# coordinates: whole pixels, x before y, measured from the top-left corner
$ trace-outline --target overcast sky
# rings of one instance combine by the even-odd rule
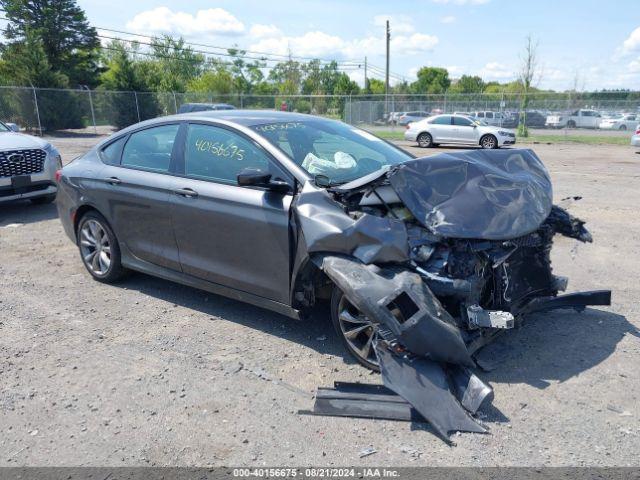
[[[542,71],[540,86],[562,90],[572,88],[577,78],[578,89],[625,88],[640,89],[640,12],[638,0],[393,0],[351,0],[287,0],[255,1],[241,0],[166,2],[162,0],[79,0],[94,26],[150,34],[167,33],[184,36],[190,41],[221,46],[235,46],[266,53],[285,54],[290,50],[293,55],[362,62],[366,55],[371,65],[384,67],[384,23],[387,18],[392,22],[391,71],[412,80],[420,65],[445,66],[454,78],[464,74],[477,74],[488,80],[508,81],[515,78],[526,35],[531,34],[539,40],[539,54]],[[362,80],[362,70],[352,69],[349,74],[356,80]]]

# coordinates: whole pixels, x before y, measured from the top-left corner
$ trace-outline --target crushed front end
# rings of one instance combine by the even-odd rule
[[[513,327],[533,311],[562,307],[581,309],[588,305],[610,305],[610,291],[558,295],[567,287],[567,279],[553,274],[550,257],[554,236],[558,233],[587,243],[593,240],[582,222],[552,203],[552,187],[547,170],[531,150],[456,152],[418,159],[338,187],[322,190],[308,184],[298,198],[294,209],[303,249],[358,310],[378,326],[374,345],[385,385],[408,402],[445,437],[451,431],[485,431],[470,417],[491,394],[491,389],[467,369],[475,366],[474,353],[499,333]]]

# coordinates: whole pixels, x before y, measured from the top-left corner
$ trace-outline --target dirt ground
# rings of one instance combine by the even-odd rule
[[[570,310],[533,316],[524,327],[509,333],[483,353],[496,364],[495,370],[479,374],[495,388],[494,404],[480,413],[489,435],[461,434],[453,437],[457,446],[448,447],[424,424],[298,415],[297,410],[311,408],[314,389],[340,381],[380,382],[379,378],[347,359],[331,327],[326,308],[319,308],[309,322],[297,322],[248,305],[136,273],[114,287],[93,281],[83,267],[76,249],[64,234],[54,207],[17,203],[0,207],[0,466],[30,465],[161,466],[253,465],[526,466],[639,465],[640,439],[640,317],[637,300],[640,296],[640,156],[627,146],[536,145],[535,149],[550,170],[555,184],[555,199],[577,195],[584,197],[568,208],[586,221],[596,241],[586,246],[560,237],[552,254],[556,273],[569,276],[569,290],[612,288],[614,305],[577,314]],[[67,162],[97,140],[92,138],[52,138]],[[360,459],[361,450],[373,446],[377,453]],[[418,150],[400,143],[416,153],[433,154],[439,150]]]

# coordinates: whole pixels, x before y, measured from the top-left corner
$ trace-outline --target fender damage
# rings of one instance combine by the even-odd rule
[[[308,182],[295,200],[293,212],[298,238],[298,250],[304,252],[366,317],[376,324],[376,335],[370,336],[388,395],[370,394],[336,398],[326,392],[317,398],[315,413],[409,419],[408,407],[427,420],[444,439],[452,431],[485,432],[471,415],[492,396],[492,389],[467,368],[475,367],[474,352],[501,332],[522,321],[528,313],[547,309],[610,304],[610,291],[557,295],[566,288],[567,279],[552,274],[550,255],[554,235],[559,234],[585,242],[593,241],[583,222],[552,203],[552,185],[546,168],[531,150],[482,150],[441,154],[404,163],[347,184],[323,190]]]

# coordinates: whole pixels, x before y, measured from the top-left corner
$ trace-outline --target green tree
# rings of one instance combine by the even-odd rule
[[[224,69],[231,74],[233,82],[233,88],[235,93],[248,93],[252,92],[255,86],[264,80],[264,75],[261,69],[266,66],[266,62],[259,60],[255,60],[251,62],[245,61],[243,57],[246,53],[246,51],[233,48],[226,50],[231,57],[231,63],[226,63],[220,62],[220,70]]]
[[[485,84],[481,77],[477,76],[462,75],[458,81],[453,85],[451,86],[450,91],[453,93],[482,93],[485,87]]]
[[[68,78],[64,74],[52,70],[45,51],[42,40],[32,30],[26,30],[22,41],[13,43],[4,47],[0,64],[0,75],[9,82],[15,84],[36,87],[68,88]]]
[[[75,0],[0,0],[0,6],[4,9],[7,22],[3,32],[5,38],[8,42],[3,47],[9,47],[25,43],[30,34],[41,40],[41,46],[51,70],[66,75],[71,86],[82,85],[96,86],[98,78],[98,70],[97,63],[100,45],[95,28],[90,26],[83,10],[77,5]],[[55,84],[46,86],[58,86]]]
[[[231,73],[224,68],[218,68],[205,72],[187,83],[187,90],[191,92],[210,92],[220,94],[227,94],[234,93],[235,88],[234,79]]]
[[[538,57],[537,53],[538,47],[538,43],[529,35],[526,39],[525,49],[521,58],[521,67],[518,80],[522,88],[522,97],[520,107],[520,119],[518,129],[518,135],[524,137],[528,137],[528,129],[526,125],[526,114],[530,99],[529,93],[532,93],[533,85],[537,78],[538,74]]]
[[[183,38],[175,39],[170,36],[165,35],[152,40],[152,57],[139,62],[140,73],[145,83],[151,90],[159,92],[186,92],[187,84],[202,73],[205,65],[205,57],[201,54],[195,53],[191,47],[186,46]]]
[[[107,116],[109,121],[118,128],[123,128],[145,118],[151,118],[157,115],[159,111],[157,100],[153,94],[137,95],[132,92],[143,92],[149,89],[140,70],[141,64],[134,58],[137,48],[134,44],[131,51],[123,42],[114,41],[109,44],[108,53],[105,58],[106,69],[101,76],[101,88],[118,92],[111,95],[98,95],[98,102],[104,102],[104,105],[98,105],[103,110],[109,112]]]
[[[385,92],[385,83],[381,80],[373,78],[369,78],[367,82],[369,84],[368,93],[375,94],[384,94]]]
[[[434,67],[423,67],[418,70],[417,76],[417,80],[411,84],[411,88],[414,93],[429,94],[442,94],[450,87],[451,83],[447,69]]]

